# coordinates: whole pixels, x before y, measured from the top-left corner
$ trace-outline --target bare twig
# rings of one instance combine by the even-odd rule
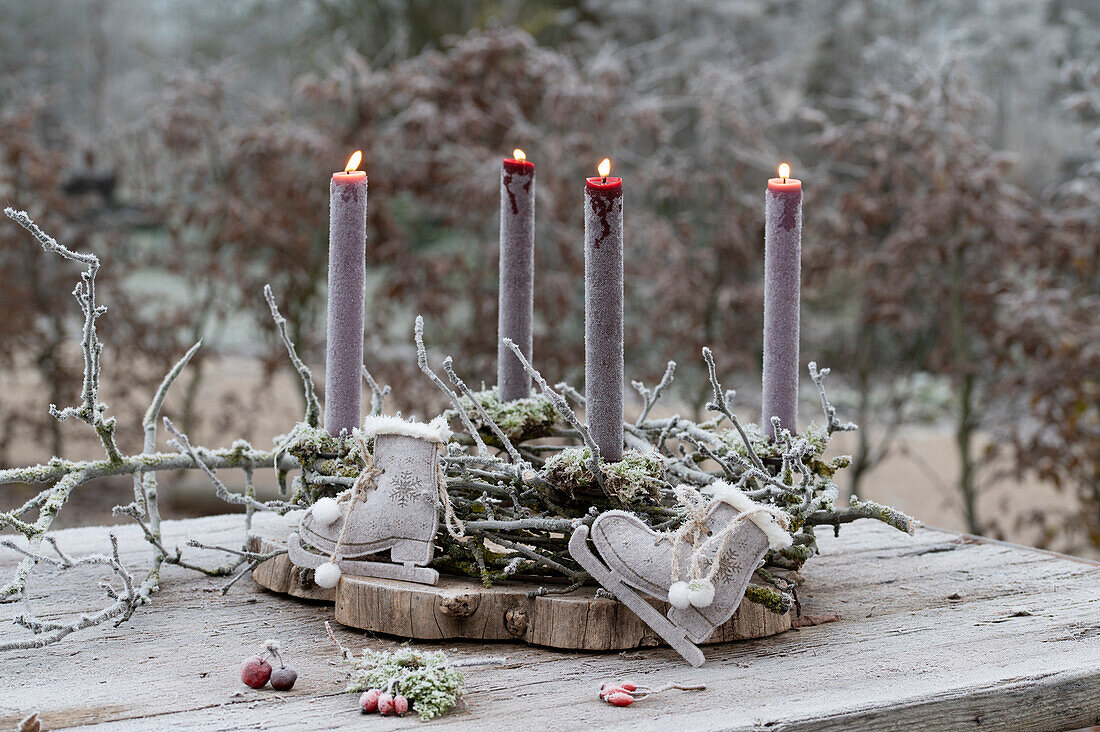
[[[371,410],[370,414],[375,416],[383,414],[384,403],[386,396],[390,393],[391,389],[389,385],[380,386],[364,364],[362,371],[363,378],[367,383],[371,391]]]
[[[484,407],[465,383],[457,374],[453,367],[453,359],[448,355],[442,365],[450,380],[474,406],[478,413],[481,420],[493,433],[501,443],[514,464],[518,465],[517,478],[522,481],[521,471],[524,461],[508,437],[487,412]]]
[[[422,372],[426,374],[439,389],[447,396],[467,431],[474,440],[478,449],[478,453],[483,455],[488,453],[488,449],[458,397],[435,373],[430,367],[423,336],[424,324],[423,317],[418,315],[415,320],[414,335],[417,351],[417,363]]]
[[[70,417],[75,417],[93,427],[100,439],[109,460],[114,461],[122,459],[114,438],[115,418],[104,418],[106,405],[98,402],[100,359],[103,346],[97,337],[96,320],[107,312],[106,307],[97,305],[95,294],[95,279],[100,267],[100,260],[96,255],[73,252],[40,229],[25,211],[18,211],[8,206],[4,212],[9,218],[31,233],[45,250],[88,267],[72,292],[78,302],[85,317],[81,342],[84,359],[84,377],[82,389],[82,402],[80,406],[60,409],[55,405],[50,405],[50,414],[59,421],[64,421]]]
[[[642,381],[632,381],[632,385],[639,393],[643,400],[643,408],[634,425],[640,427],[645,421],[649,413],[664,391],[673,381],[674,373],[677,365],[675,361],[669,361],[663,376],[656,386],[651,390],[646,387]]]
[[[260,502],[247,495],[230,491],[205,461],[201,458],[184,433],[177,429],[168,417],[164,417],[163,421],[166,429],[174,438],[180,450],[190,456],[196,465],[214,484],[217,497],[228,503],[245,506],[261,511],[285,511],[294,509],[294,504],[279,500]],[[250,452],[250,447],[239,442],[242,446],[242,453]]]
[[[121,588],[105,583],[102,586],[107,597],[114,601],[95,614],[85,613],[69,622],[44,621],[31,614],[19,615],[12,621],[33,633],[35,638],[0,643],[0,652],[41,648],[56,642],[77,631],[114,619],[116,626],[129,619],[137,607],[148,600],[135,586],[133,577],[120,561],[116,536],[112,533],[110,537],[111,555],[94,554],[73,558],[64,555],[53,540],[49,540],[58,556],[53,557],[20,547],[11,540],[0,541],[0,545],[17,552],[32,562],[45,562],[61,570],[90,565],[105,565],[111,569],[120,582]]]
[[[821,405],[827,421],[826,431],[828,435],[841,431],[856,431],[859,427],[851,422],[841,423],[837,420],[835,407],[828,400],[824,384],[825,378],[830,372],[829,368],[818,369],[816,362],[812,361],[807,366],[812,379],[819,393]]]
[[[283,342],[287,349],[289,357],[302,382],[306,407],[303,422],[314,428],[320,424],[321,408],[314,385],[312,372],[299,357],[295,346],[289,335],[286,319],[280,314],[270,285],[264,285],[264,295],[267,302],[273,319]]]
[[[761,470],[765,470],[763,464],[752,446],[748,437],[736,416],[729,409],[727,397],[722,391],[717,375],[715,362],[710,347],[704,347],[701,352],[707,364],[709,376],[713,392],[713,400],[706,405],[707,409],[718,412],[729,419],[740,435],[745,446],[747,455],[754,466]]]
[[[505,338],[503,343],[516,354],[524,368],[540,387],[543,392],[551,401],[561,416],[575,429],[589,449],[590,455],[587,465],[602,489],[604,485],[604,477],[599,467],[600,459],[600,453],[599,448],[592,438],[587,428],[579,419],[563,397],[553,389],[549,385],[540,372],[533,368],[520,349],[511,339]]]

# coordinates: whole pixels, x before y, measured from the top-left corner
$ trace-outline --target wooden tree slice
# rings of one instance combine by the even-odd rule
[[[253,570],[253,579],[259,586],[272,591],[298,598],[334,603],[336,595],[336,588],[323,588],[313,583],[313,570],[300,568],[294,565],[285,553],[262,563]],[[258,553],[269,553],[273,551],[286,549],[286,542],[251,534],[249,538],[249,550]]]
[[[614,650],[659,645],[659,637],[628,608],[616,600],[596,596],[596,587],[586,587],[566,595],[527,596],[539,586],[531,583],[501,583],[487,589],[474,579],[449,576],[441,577],[438,586],[428,586],[392,580],[344,576],[337,588],[335,618],[344,625],[398,636],[428,640],[464,639],[485,640],[523,640],[531,644],[563,649]],[[769,636],[790,628],[790,615],[778,616],[753,603],[745,601],[728,622],[717,628],[706,644]],[[663,613],[668,603],[652,603]]]
[[[255,582],[266,589],[304,599],[335,602],[335,619],[344,625],[374,632],[421,640],[449,640],[454,639],[523,641],[536,645],[564,649],[595,650],[617,650],[660,645],[659,637],[623,604],[613,599],[596,596],[596,587],[585,587],[567,595],[528,596],[540,585],[521,582],[500,583],[488,589],[471,578],[443,575],[435,586],[391,580],[343,575],[336,589],[323,589],[312,583],[312,571],[295,567],[284,554],[262,563],[252,574]],[[730,620],[718,627],[705,644],[772,636],[791,628],[790,614],[777,615],[745,599]],[[249,540],[254,551],[267,552],[285,547],[285,543],[273,537],[254,536]],[[667,603],[648,600],[663,613],[668,609]]]

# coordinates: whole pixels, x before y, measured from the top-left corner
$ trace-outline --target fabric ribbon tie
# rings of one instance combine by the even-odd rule
[[[688,606],[707,607],[713,602],[715,591],[713,581],[718,572],[727,542],[734,529],[745,521],[761,515],[769,515],[785,530],[789,525],[789,517],[785,512],[774,507],[756,504],[754,508],[743,511],[715,533],[706,526],[706,519],[713,506],[722,499],[716,498],[708,499],[696,488],[684,484],[673,489],[677,499],[686,510],[687,519],[675,532],[661,536],[658,541],[669,539],[672,544],[671,586],[669,592],[669,602],[682,610]],[[686,540],[693,546],[687,581],[680,580],[679,551],[680,544]],[[704,555],[717,542],[714,553],[705,572],[701,567]],[[700,541],[701,536],[709,537]]]

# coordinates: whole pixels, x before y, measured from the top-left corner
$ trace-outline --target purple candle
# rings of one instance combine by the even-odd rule
[[[779,178],[769,179],[766,197],[762,419],[765,432],[774,435],[770,419],[778,416],[782,428],[796,432],[799,374],[800,276],[802,209],[802,188],[800,180],[790,178],[790,166],[785,163],[779,166]]]
[[[324,428],[332,435],[360,426],[361,414],[362,370],[364,363],[364,312],[366,260],[367,175],[362,171],[356,170],[362,158],[362,151],[356,151],[349,160],[345,171],[333,174],[330,184],[330,218],[325,403]]]
[[[530,397],[531,378],[514,352],[504,344],[504,339],[509,338],[520,348],[528,362],[532,362],[532,344],[535,184],[535,169],[522,150],[516,148],[513,159],[504,159],[501,173],[500,196],[498,349],[498,390],[500,400],[505,402]]]
[[[611,162],[605,158],[598,167],[600,177],[586,179],[585,200],[585,375],[587,427],[605,462],[617,462],[622,459],[624,439],[623,428],[624,355],[623,348],[623,191],[621,178],[608,178]]]

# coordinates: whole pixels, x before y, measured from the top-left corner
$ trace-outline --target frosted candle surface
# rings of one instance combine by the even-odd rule
[[[362,370],[364,361],[364,306],[367,193],[367,176],[361,171],[333,174],[330,186],[330,218],[325,400],[324,428],[335,436],[346,429],[349,433],[361,423]]]
[[[498,385],[499,397],[503,402],[530,397],[531,379],[512,350],[504,345],[504,339],[509,338],[519,347],[528,361],[532,361],[532,342],[534,259],[535,170],[531,162],[505,159],[502,166],[500,189],[499,288],[498,332]]]
[[[771,424],[772,416],[779,417],[782,428],[797,432],[797,416],[799,373],[800,279],[802,208],[801,181],[789,179],[770,179],[766,197],[763,370],[762,415],[765,434],[774,434]]]
[[[623,194],[621,178],[589,178],[586,185],[585,202],[585,377],[587,426],[605,461],[619,462],[623,453],[623,391],[624,385],[623,316]]]

